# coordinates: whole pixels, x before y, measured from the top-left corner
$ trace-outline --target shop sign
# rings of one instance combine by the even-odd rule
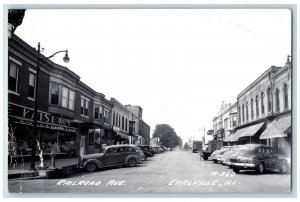
[[[64,118],[55,116],[49,113],[41,111],[38,111],[37,116],[37,127],[57,130],[61,130],[69,132],[77,132],[77,129],[69,126],[71,123],[69,119]],[[34,114],[34,110],[25,106],[17,105],[9,103],[8,106],[8,114],[16,119],[15,123],[19,123],[20,124],[33,126]]]
[[[211,135],[215,132],[212,130],[208,130],[207,133],[207,135]]]

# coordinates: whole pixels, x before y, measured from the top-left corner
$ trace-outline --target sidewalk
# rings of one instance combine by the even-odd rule
[[[46,169],[44,170],[32,171],[30,170],[31,162],[17,163],[19,164],[13,165],[8,164],[8,179],[13,179],[20,178],[24,179],[27,178],[45,178],[49,177],[49,174],[53,174],[53,172],[63,174],[69,174],[74,172],[79,169],[77,168],[78,162],[78,158],[63,158],[61,159],[56,159],[55,162],[55,170],[50,170]],[[51,161],[51,159],[45,159],[43,163],[45,167],[50,167]],[[35,163],[36,167],[40,165],[40,161],[36,161]]]

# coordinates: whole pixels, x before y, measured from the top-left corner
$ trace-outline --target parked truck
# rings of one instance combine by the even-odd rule
[[[199,151],[200,150],[202,150],[202,141],[194,140],[193,143],[192,148],[192,152],[195,153]]]
[[[209,156],[215,151],[221,149],[221,148],[223,145],[223,141],[219,140],[212,140],[208,142],[209,143],[205,145],[202,151],[202,157],[204,160],[208,160]]]

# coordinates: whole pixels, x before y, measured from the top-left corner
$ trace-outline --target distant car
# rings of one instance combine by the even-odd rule
[[[157,146],[154,146],[153,148],[156,153],[156,154],[160,154],[164,152],[164,151],[161,147]]]
[[[122,165],[127,165],[131,167],[135,166],[140,163],[145,159],[145,156],[141,149],[134,145],[112,145],[114,146],[110,146],[106,147],[103,153],[98,153],[86,155],[81,156],[80,166],[90,172],[94,171],[100,168],[115,166]]]
[[[146,157],[153,157],[155,153],[152,153],[151,151],[151,149],[152,151],[151,146],[145,145],[139,145],[138,147],[142,150]]]
[[[214,151],[211,155],[211,159],[215,162],[213,163],[218,163],[219,160],[222,155],[232,147],[233,146],[224,146],[219,150]]]
[[[230,158],[230,165],[234,172],[237,173],[241,170],[254,170],[258,173],[261,174],[268,170],[277,170],[282,173],[284,173],[288,171],[290,167],[290,157],[274,154],[273,148],[269,146],[260,144],[247,144],[237,150]]]

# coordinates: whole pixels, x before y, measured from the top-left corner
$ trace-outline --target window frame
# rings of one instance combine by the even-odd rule
[[[15,95],[19,95],[18,91],[19,79],[19,72],[22,65],[22,63],[15,59],[11,57],[9,57],[8,64],[8,81],[7,86],[8,84],[7,90],[8,88],[8,93],[15,94]],[[10,89],[9,87],[10,79],[10,75],[11,63],[14,63],[15,64],[17,69],[16,70],[16,82],[15,86],[16,84],[15,90]]]
[[[36,71],[30,68],[29,69],[29,83],[28,81],[29,85],[28,94],[27,98],[30,100],[35,101],[36,97],[36,80],[37,76]],[[29,91],[30,87],[32,87],[30,84],[30,76],[32,75],[34,76],[34,80],[33,93],[33,97],[32,97],[29,95],[30,91],[30,89]]]

